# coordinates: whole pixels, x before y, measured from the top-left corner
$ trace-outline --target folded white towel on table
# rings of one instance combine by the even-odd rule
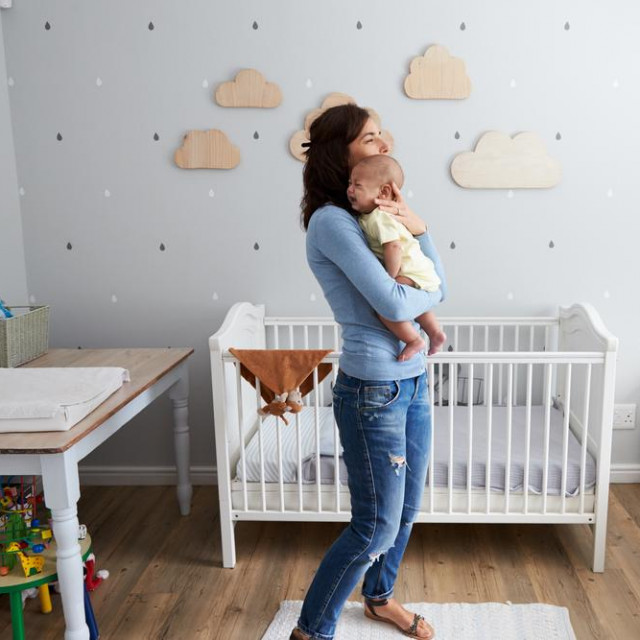
[[[118,367],[76,367],[52,368],[32,368],[0,369],[0,432],[47,431],[61,431],[69,429],[96,408],[130,379],[128,370]]]

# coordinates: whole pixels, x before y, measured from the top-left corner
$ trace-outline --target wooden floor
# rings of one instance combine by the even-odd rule
[[[93,538],[98,568],[108,569],[112,575],[91,595],[102,639],[259,640],[283,599],[302,599],[323,552],[342,529],[343,524],[279,523],[239,523],[236,528],[238,562],[235,570],[222,569],[216,492],[214,487],[195,487],[192,515],[179,517],[173,488],[159,487],[124,488],[85,487],[79,506],[80,521],[87,524]],[[591,531],[586,525],[415,525],[395,594],[405,601],[457,602],[510,601],[514,603],[545,602],[568,607],[578,640],[601,639],[635,640],[640,637],[640,485],[612,485],[606,573],[594,574],[590,571]],[[53,614],[40,614],[37,599],[27,601],[24,613],[27,639],[50,640],[63,638],[64,626],[59,596],[53,595]],[[8,596],[0,597],[0,639],[11,639]]]

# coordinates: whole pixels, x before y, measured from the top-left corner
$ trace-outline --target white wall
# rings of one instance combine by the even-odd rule
[[[640,364],[637,239],[640,234],[637,182],[640,166],[640,116],[637,68],[640,57],[640,6],[630,0],[531,3],[523,0],[445,1],[404,0],[392,11],[388,2],[358,0],[191,2],[103,0],[83,2],[17,0],[3,15],[3,23],[17,159],[30,294],[52,305],[52,345],[69,347],[191,345],[193,460],[203,468],[213,464],[207,337],[219,326],[227,309],[239,299],[266,303],[269,314],[328,314],[328,308],[304,260],[304,236],[298,225],[302,165],[288,153],[289,136],[302,127],[305,115],[334,90],[350,94],[363,105],[375,107],[396,139],[395,153],[405,168],[410,204],[425,217],[442,251],[450,282],[450,297],[439,313],[449,315],[550,314],[561,304],[591,301],[621,342],[616,402],[640,402]],[[472,148],[482,133],[493,128],[504,132],[537,131],[564,168],[563,182],[554,189],[513,192],[464,190],[454,185],[447,170],[455,154]],[[88,464],[163,467],[172,463],[169,405],[160,403],[90,457]],[[412,58],[438,42],[466,61],[473,86],[471,98],[460,101],[413,101],[404,96],[402,84]],[[241,151],[241,164],[233,171],[180,171],[171,160],[186,130],[222,128]],[[212,102],[213,89],[243,68],[255,68],[280,85],[285,99],[277,110],[225,109]],[[640,429],[615,433],[613,461],[640,469]]]
[[[0,298],[10,304],[23,305],[28,304],[26,272],[23,240],[14,145],[10,112],[8,79],[6,73],[4,43],[2,32],[2,21],[4,13],[0,11]]]

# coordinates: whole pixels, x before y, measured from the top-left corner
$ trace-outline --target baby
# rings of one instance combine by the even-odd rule
[[[405,179],[401,167],[392,157],[385,155],[366,156],[352,169],[347,195],[353,209],[359,213],[358,220],[368,240],[370,248],[383,263],[387,271],[398,283],[413,286],[431,292],[437,291],[441,283],[432,261],[423,254],[418,242],[403,225],[391,215],[378,208],[374,202],[375,198],[393,200],[392,181],[401,189]],[[425,348],[425,342],[410,321],[394,322],[380,316],[384,325],[400,340],[406,345],[397,358],[401,361],[408,360]],[[433,312],[425,312],[415,319],[429,337],[430,344],[428,354],[432,355],[440,350],[446,339],[446,335],[442,330]]]

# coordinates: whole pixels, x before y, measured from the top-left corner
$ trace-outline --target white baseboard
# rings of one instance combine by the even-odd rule
[[[630,464],[614,463],[611,465],[610,480],[611,483],[640,483],[640,464]]]
[[[173,485],[177,484],[177,477],[175,467],[171,466],[102,466],[80,465],[79,469],[80,483],[89,486],[130,486]],[[217,484],[217,469],[213,466],[191,466],[190,471],[190,477],[193,485],[212,485]]]

